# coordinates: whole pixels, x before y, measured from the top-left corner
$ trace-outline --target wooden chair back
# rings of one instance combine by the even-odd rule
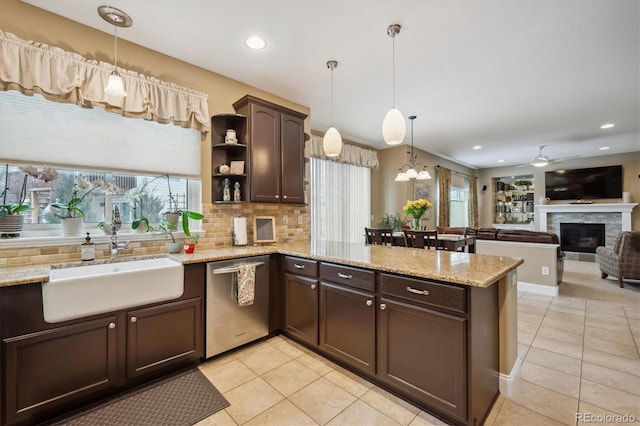
[[[393,228],[369,228],[365,227],[365,240],[366,244],[381,245],[392,245],[393,237]]]
[[[406,247],[421,248],[425,248],[429,249],[432,245],[436,249],[438,249],[438,232],[435,230],[408,230],[403,230],[405,239],[405,243]]]

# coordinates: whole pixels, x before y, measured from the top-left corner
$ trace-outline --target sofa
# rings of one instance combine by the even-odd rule
[[[438,227],[438,233],[448,233],[472,236],[476,237],[476,253],[523,258],[526,262],[518,268],[518,281],[522,283],[555,287],[549,294],[557,294],[557,286],[561,282],[563,274],[565,254],[560,248],[560,242],[557,234],[549,232],[493,228],[449,227]]]

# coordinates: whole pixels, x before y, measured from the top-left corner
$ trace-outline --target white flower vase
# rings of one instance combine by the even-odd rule
[[[76,218],[65,218],[61,219],[62,227],[62,236],[83,236],[83,220],[80,216]]]
[[[415,218],[414,216],[412,226],[414,230],[420,230],[421,228],[421,217],[420,217]]]
[[[19,237],[21,232],[23,228],[24,216],[19,214],[15,214],[13,215],[8,215],[0,216],[0,237],[5,238],[10,238]]]

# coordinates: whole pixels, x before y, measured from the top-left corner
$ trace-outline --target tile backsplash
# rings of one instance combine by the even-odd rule
[[[199,240],[197,249],[212,249],[232,246],[232,218],[242,216],[247,218],[247,226],[248,244],[253,245],[253,217],[258,216],[274,216],[276,224],[276,237],[278,242],[291,241],[301,241],[310,239],[311,229],[310,207],[301,205],[270,204],[264,203],[236,203],[232,204],[203,204],[203,227],[205,234]],[[81,260],[80,244],[66,245],[61,246],[16,248],[0,250],[0,267],[47,263],[54,263]],[[120,252],[120,256],[159,254],[166,253],[166,245],[163,239],[149,241],[131,241],[128,248]],[[104,244],[96,244],[96,260],[109,258],[109,245]]]

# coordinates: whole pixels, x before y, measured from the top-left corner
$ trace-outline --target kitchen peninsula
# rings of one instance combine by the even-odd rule
[[[271,291],[272,331],[280,330],[291,338],[416,404],[456,424],[481,424],[498,393],[499,377],[509,377],[517,359],[515,270],[523,261],[519,259],[444,251],[378,246],[314,240],[309,242],[285,243],[272,246],[212,249],[170,257],[181,262],[195,275],[198,267],[203,272],[206,262],[270,254],[276,271],[272,274]],[[48,280],[47,264],[30,268],[4,268],[0,283],[0,301],[7,307],[12,288],[42,283]],[[5,324],[10,318],[2,317]]]

